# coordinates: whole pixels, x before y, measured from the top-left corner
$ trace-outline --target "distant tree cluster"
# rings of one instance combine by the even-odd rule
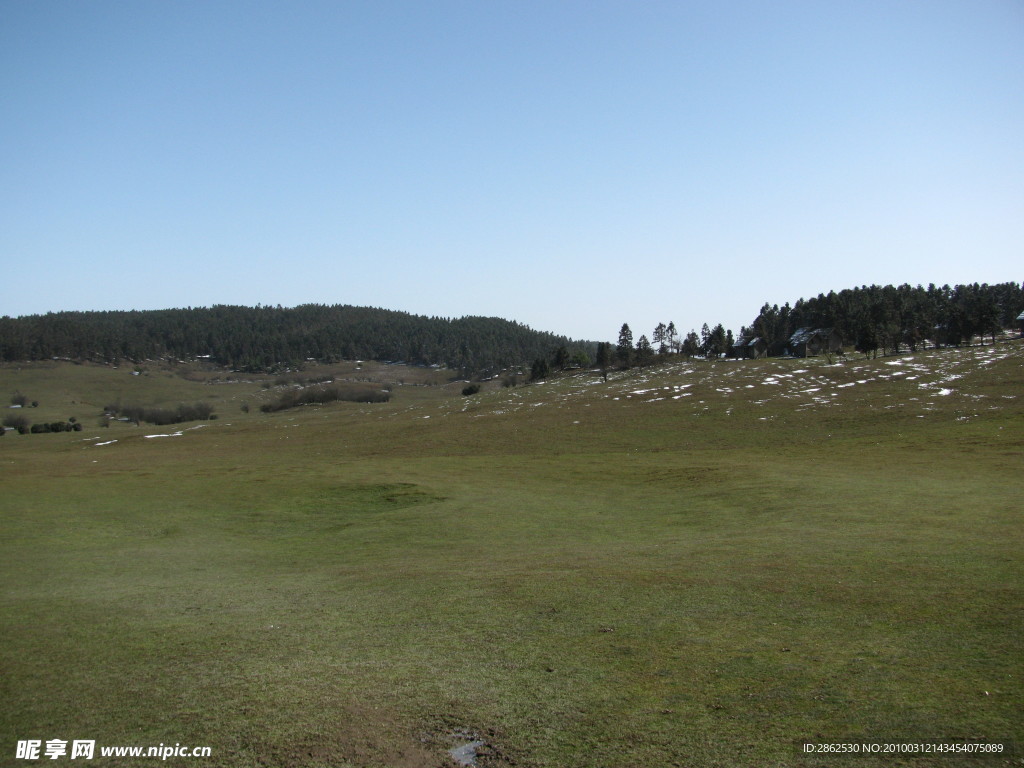
[[[396,311],[343,305],[305,305],[293,308],[224,306],[132,312],[65,312],[0,319],[0,361],[40,360],[54,357],[112,362],[167,358],[189,360],[201,357],[236,370],[263,372],[300,368],[308,359],[325,363],[356,359],[402,362],[419,365],[442,365],[469,374],[495,373],[566,347],[570,354],[588,354],[592,344],[533,330],[522,324],[496,318],[466,317],[456,319],[418,316]]]
[[[868,286],[823,294],[811,299],[800,299],[791,307],[765,304],[750,326],[742,329],[741,337],[764,339],[768,354],[782,355],[793,332],[804,327],[835,329],[843,340],[860,352],[873,353],[879,350],[897,352],[904,348],[915,351],[927,342],[942,346],[959,346],[978,336],[995,336],[1003,329],[1013,327],[1016,318],[1024,308],[1024,287],[1016,283],[974,285],[912,287],[907,284],[897,286]]]
[[[653,342],[642,334],[634,346],[632,330],[627,322],[622,325],[614,352],[614,356],[621,368],[642,367],[652,364],[657,358],[681,354],[689,358],[700,355],[710,359],[718,358],[727,353],[733,342],[732,330],[726,331],[721,323],[712,328],[704,323],[700,337],[692,330],[681,339],[673,321],[667,324],[659,323],[652,334]],[[601,343],[598,347],[598,365],[605,374],[612,359],[611,346]]]
[[[205,402],[197,402],[192,404],[180,404],[175,408],[153,407],[134,405],[122,405],[118,403],[107,405],[104,410],[106,414],[127,419],[136,423],[144,422],[156,425],[166,425],[192,421],[216,419],[213,406]]]
[[[556,372],[560,372],[569,369],[585,368],[591,364],[591,357],[585,350],[578,348],[573,351],[567,346],[562,344],[552,350],[550,354],[538,356],[531,365],[530,381],[539,381],[547,378]],[[507,383],[502,382],[506,386],[514,386],[516,380],[514,376],[511,381],[506,377]]]
[[[873,286],[828,293],[808,300],[801,299],[793,306],[764,305],[752,325],[743,327],[738,338],[720,324],[711,327],[705,322],[699,334],[692,330],[680,339],[675,323],[658,323],[652,334],[653,343],[644,335],[634,344],[633,333],[628,324],[622,324],[615,347],[603,342],[597,344],[597,363],[606,376],[613,357],[622,368],[647,365],[658,357],[670,354],[716,359],[737,351],[737,342],[761,339],[767,355],[780,355],[787,351],[792,335],[800,328],[832,328],[848,347],[870,354],[879,350],[897,352],[903,347],[915,351],[927,342],[942,346],[963,344],[978,336],[994,337],[1002,330],[1014,326],[1018,315],[1024,310],[1024,286],[1016,283],[1003,283],[998,285],[976,284],[949,287]]]
[[[58,432],[82,431],[83,427],[73,415],[66,421],[58,421],[46,423],[32,423],[28,417],[20,413],[6,415],[3,420],[4,429],[0,429],[0,436],[8,429],[16,430],[21,434],[34,434]]]
[[[345,386],[339,385],[319,385],[298,389],[290,389],[281,394],[274,402],[261,404],[260,411],[267,413],[308,405],[324,404],[339,401],[374,403],[388,402],[391,397],[391,392],[370,386],[356,385]]]

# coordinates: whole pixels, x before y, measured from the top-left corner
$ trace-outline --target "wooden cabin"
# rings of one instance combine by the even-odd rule
[[[805,327],[799,329],[791,335],[787,346],[788,354],[798,357],[809,357],[829,353],[838,353],[842,351],[842,340],[838,333],[833,328],[824,328],[814,329]]]

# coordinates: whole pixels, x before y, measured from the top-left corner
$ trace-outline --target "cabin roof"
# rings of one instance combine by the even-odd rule
[[[830,328],[816,328],[805,327],[797,329],[790,337],[789,343],[795,345],[803,344],[807,342],[816,335],[827,337],[833,334],[834,329]]]

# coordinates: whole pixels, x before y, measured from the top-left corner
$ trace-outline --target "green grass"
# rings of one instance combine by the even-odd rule
[[[177,437],[143,438],[192,426],[87,428],[83,433],[0,437],[4,481],[0,549],[0,765],[12,764],[18,739],[96,739],[99,744],[211,745],[213,758],[167,761],[168,766],[441,766],[460,732],[480,734],[480,766],[698,766],[895,765],[893,760],[820,761],[799,756],[796,740],[981,738],[1022,740],[1024,560],[1021,555],[1020,459],[1024,445],[1024,355],[1019,344],[989,348],[926,352],[902,362],[785,360],[680,364],[614,376],[607,385],[587,373],[461,399],[458,387],[399,387],[390,404],[340,404],[272,414],[231,414]],[[194,400],[214,389],[225,404],[260,396],[262,381],[210,384],[173,378],[56,363],[44,370],[0,370],[0,391],[17,389],[62,414],[75,403],[99,403],[116,381],[156,404]],[[963,758],[916,758],[913,766],[992,764]]]

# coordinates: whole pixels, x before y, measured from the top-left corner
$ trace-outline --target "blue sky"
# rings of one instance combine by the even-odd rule
[[[623,321],[638,335],[672,319],[682,331],[720,322],[737,332],[762,306],[866,284],[997,282],[1020,279],[1024,221],[1024,5],[1019,0],[736,2],[379,1],[343,2],[0,0],[0,314],[17,315],[69,309],[145,309],[222,304],[346,303],[442,316],[497,315],[576,338],[614,340]]]

